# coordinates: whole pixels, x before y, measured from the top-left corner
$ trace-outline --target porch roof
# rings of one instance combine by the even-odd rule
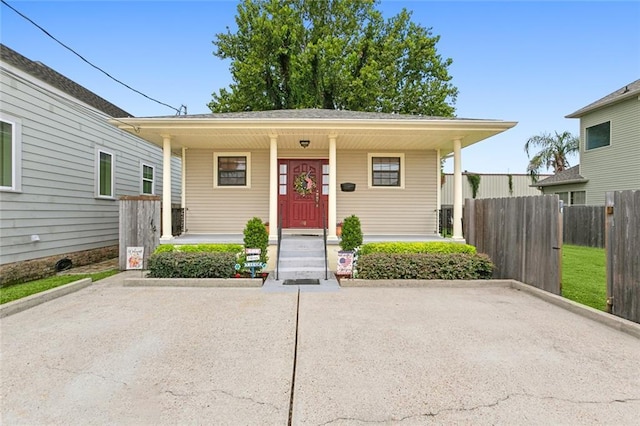
[[[240,148],[269,149],[270,137],[277,136],[279,149],[299,149],[299,139],[311,140],[310,150],[327,150],[329,146],[329,135],[336,136],[338,149],[440,149],[443,156],[453,152],[453,140],[460,139],[463,148],[514,127],[517,123],[512,121],[422,116],[413,115],[315,109],[263,111],[155,117],[111,119],[110,123],[159,146],[163,146],[163,139],[168,136],[171,140],[172,149],[197,148],[236,149]]]

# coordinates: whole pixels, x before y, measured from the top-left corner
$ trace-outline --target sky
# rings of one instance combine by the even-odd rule
[[[478,173],[525,173],[529,161],[523,147],[528,138],[539,134],[568,131],[579,136],[579,121],[565,116],[640,78],[640,1],[534,1],[415,1],[383,0],[378,7],[388,19],[404,8],[413,12],[412,19],[441,37],[436,47],[441,57],[454,59],[448,70],[459,93],[456,103],[456,116],[461,118],[496,119],[519,122],[514,128],[464,149],[462,153],[462,169]],[[228,62],[213,56],[215,34],[235,29],[236,1],[91,1],[57,1],[3,0],[95,65],[122,82],[152,98],[177,108],[185,104],[189,114],[209,113],[207,106],[212,93],[232,83]],[[0,3],[0,42],[30,59],[43,63],[137,117],[172,115],[175,111],[124,87],[83,61],[5,5]],[[445,171],[452,172],[452,160],[446,160]],[[569,163],[574,166],[579,160],[574,156]]]

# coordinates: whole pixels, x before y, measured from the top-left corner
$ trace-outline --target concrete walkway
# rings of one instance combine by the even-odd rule
[[[640,340],[509,287],[432,288],[343,288],[338,292],[312,293],[270,293],[255,289],[211,288],[150,288],[122,287],[122,279],[134,271],[113,276],[84,289],[0,320],[1,342],[2,424],[155,424],[294,425],[429,424],[636,424],[640,406]]]

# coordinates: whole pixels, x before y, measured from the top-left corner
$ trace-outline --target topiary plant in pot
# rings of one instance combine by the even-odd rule
[[[362,245],[363,239],[360,220],[357,216],[352,215],[344,219],[342,226],[342,233],[340,243],[340,247],[345,251],[353,251],[358,247]]]

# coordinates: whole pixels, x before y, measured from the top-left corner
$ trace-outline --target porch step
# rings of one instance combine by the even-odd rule
[[[280,256],[278,260],[279,265],[278,270],[278,281],[289,279],[319,279],[323,280],[327,274],[325,267],[325,255],[324,244],[322,236],[294,235],[283,235],[281,242]]]

